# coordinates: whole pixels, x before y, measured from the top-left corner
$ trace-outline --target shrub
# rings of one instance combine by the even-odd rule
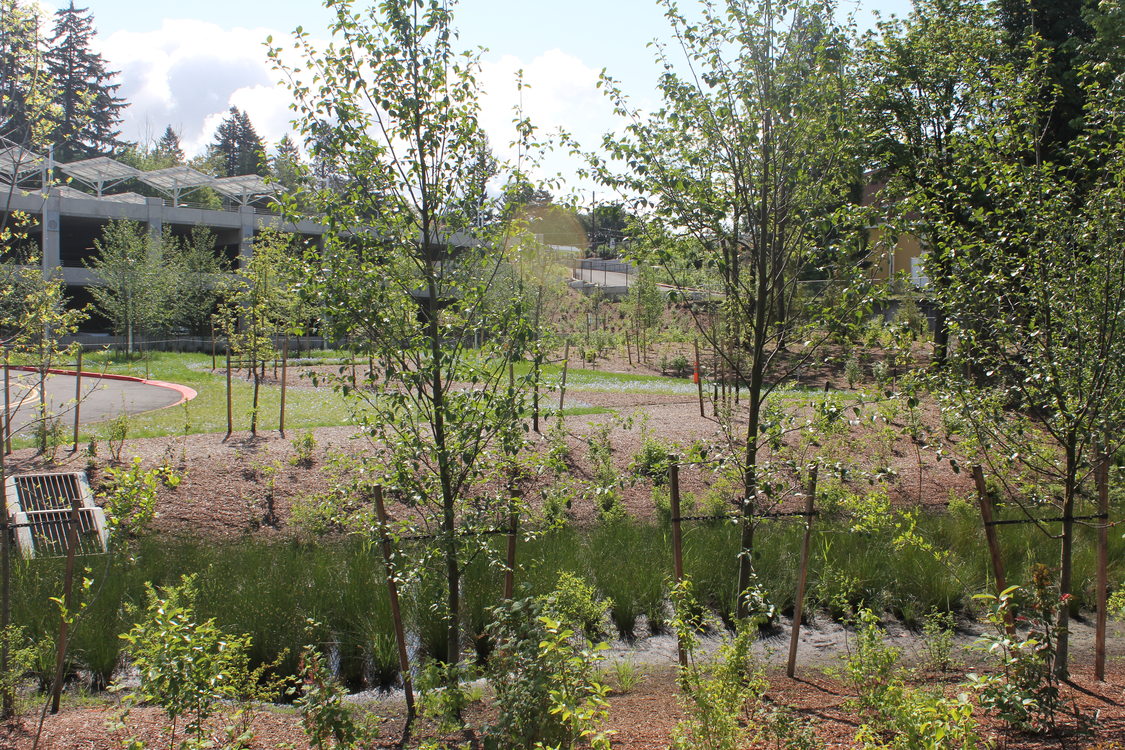
[[[312,431],[306,431],[299,434],[292,439],[291,444],[293,448],[293,454],[289,460],[292,465],[304,468],[310,468],[314,463],[314,456],[317,446],[317,441]]]
[[[845,361],[845,376],[850,388],[854,389],[856,384],[862,379],[862,370],[858,359],[854,354]]]
[[[321,652],[312,645],[306,645],[302,651],[300,662],[300,672],[301,686],[291,686],[287,693],[295,698],[294,705],[301,717],[304,732],[311,746],[316,750],[347,750],[367,746],[377,735],[377,731],[368,725],[357,722],[344,700],[346,692],[342,685],[332,677],[325,658]]]
[[[993,630],[981,637],[977,646],[999,661],[1000,672],[994,674],[970,675],[970,680],[977,689],[981,706],[995,713],[1008,724],[1025,731],[1050,732],[1056,729],[1059,715],[1064,708],[1059,689],[1059,681],[1054,672],[1058,631],[1055,618],[1059,603],[1053,587],[1050,573],[1046,566],[1037,565],[1032,568],[1032,588],[1026,594],[1017,586],[1010,586],[998,595],[980,595],[974,597],[991,605],[987,619]],[[1021,613],[1017,619],[1028,627],[1026,633],[1009,632],[1008,623],[1016,619],[1017,601]],[[1086,726],[1087,720],[1075,705],[1071,708],[1080,728]]]
[[[144,529],[155,517],[160,470],[143,470],[140,457],[135,457],[129,466],[121,468],[108,468],[107,477],[98,495],[103,499],[109,530],[126,535],[135,535]]]
[[[949,699],[938,689],[921,689],[907,686],[904,679],[909,673],[899,667],[899,651],[885,644],[877,616],[865,608],[858,613],[855,650],[845,659],[845,672],[852,682],[858,696],[855,705],[861,712],[862,720],[855,741],[863,747],[882,748],[889,750],[976,750],[981,743],[972,705],[965,692]]]
[[[651,479],[655,485],[662,486],[666,484],[668,480],[669,468],[673,460],[672,454],[666,446],[658,441],[646,436],[638,453],[634,456],[630,469],[634,475]]]
[[[922,636],[925,664],[930,668],[941,671],[947,671],[952,663],[951,657],[953,644],[954,622],[953,614],[949,612],[944,612],[934,609],[924,617],[922,624]]]
[[[559,621],[566,627],[581,633],[592,641],[604,634],[604,624],[607,613],[613,605],[612,599],[599,599],[594,588],[586,579],[566,571],[561,571],[555,589],[549,594],[543,597],[543,601],[546,614]]]
[[[124,444],[128,436],[130,422],[128,414],[123,413],[108,423],[106,440],[110,453],[111,458],[114,463],[120,463]]]
[[[700,664],[696,657],[699,641],[699,607],[695,600],[690,579],[686,579],[672,589],[673,625],[688,656],[688,666],[679,670],[677,681],[682,693],[684,717],[674,729],[672,747],[678,750],[701,748],[708,750],[734,750],[745,745],[747,734],[743,724],[757,709],[768,685],[761,669],[754,661],[750,649],[761,620],[756,617],[738,622],[734,638],[729,639],[720,647],[716,660],[710,665]]]
[[[594,647],[587,641],[578,641],[571,630],[546,614],[544,600],[535,598],[523,598],[506,603],[493,610],[494,620],[491,629],[497,647],[489,664],[498,712],[496,722],[486,729],[486,747],[497,748],[533,747],[572,748],[581,743],[597,750],[610,748],[607,737],[598,727],[608,715],[607,689],[593,678],[594,669],[604,644]]]
[[[146,584],[147,603],[142,620],[122,637],[140,679],[139,687],[129,696],[128,704],[150,702],[162,708],[171,720],[169,745],[174,747],[178,720],[185,719],[189,739],[181,746],[206,747],[211,743],[205,736],[205,723],[217,711],[221,701],[238,701],[243,708],[235,713],[235,721],[226,727],[227,739],[237,739],[239,747],[248,740],[249,725],[245,712],[251,701],[268,699],[279,691],[279,683],[262,682],[264,667],[252,671],[249,666],[249,637],[232,636],[220,630],[211,619],[200,623],[195,616],[196,591],[193,576],[183,576],[180,585],[166,588],[161,596],[151,584]]]

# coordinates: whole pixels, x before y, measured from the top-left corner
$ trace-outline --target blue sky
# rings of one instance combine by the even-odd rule
[[[170,124],[180,132],[188,153],[199,153],[212,139],[215,128],[232,104],[247,111],[261,135],[272,145],[288,130],[287,96],[265,61],[263,42],[269,33],[279,40],[299,25],[315,37],[325,38],[330,13],[314,0],[178,0],[86,0],[96,24],[100,51],[120,74],[121,94],[132,103],[124,122],[123,135],[130,140],[153,140]],[[515,95],[511,84],[516,70],[523,69],[531,88],[523,100],[529,115],[547,131],[562,126],[591,146],[614,124],[608,104],[595,88],[598,72],[605,67],[642,104],[655,104],[653,87],[657,74],[647,43],[668,33],[661,9],[653,0],[558,0],[545,2],[502,0],[462,0],[454,12],[464,47],[485,47],[481,79],[487,91],[484,119],[494,145],[505,143]],[[909,11],[909,0],[864,0],[862,7],[842,2],[841,15],[854,11],[860,28],[871,24],[871,10],[902,15]],[[47,8],[66,6],[70,0],[39,0]]]

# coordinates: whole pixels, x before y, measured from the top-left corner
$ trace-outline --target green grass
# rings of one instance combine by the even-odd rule
[[[208,354],[151,352],[144,357],[129,357],[115,352],[96,352],[84,357],[83,370],[126,375],[175,383],[193,388],[199,395],[184,405],[129,416],[129,438],[142,438],[189,434],[225,433],[227,424],[225,374],[210,371],[211,358]],[[288,388],[286,396],[286,430],[296,430],[351,424],[351,405],[328,385],[315,389],[303,386]],[[235,432],[249,430],[253,385],[245,377],[235,375],[232,379],[232,400]],[[259,396],[259,432],[278,430],[280,411],[280,386],[262,385]],[[83,444],[93,439],[105,440],[108,432],[108,420],[84,425],[79,440]],[[575,416],[607,413],[613,410],[603,407],[580,405],[564,409],[564,415]],[[339,352],[315,352],[306,362],[325,363],[342,362]],[[12,443],[17,447],[34,446],[34,439],[17,437]]]
[[[197,573],[200,617],[212,617],[227,632],[251,634],[255,663],[278,663],[277,672],[292,675],[301,646],[309,641],[307,619],[321,623],[313,638],[339,655],[339,674],[352,688],[391,684],[398,670],[382,564],[375,549],[354,538],[316,543],[244,539],[219,542],[152,537],[139,540],[128,555],[80,558],[81,576],[94,581],[75,632],[71,665],[93,670],[108,680],[118,663],[119,634],[129,629],[144,598],[145,581],[160,586],[176,583],[184,573]],[[979,521],[968,507],[919,519],[919,536],[950,555],[946,561],[910,545],[896,545],[890,532],[854,533],[847,518],[827,519],[815,523],[809,577],[809,609],[839,616],[860,605],[894,613],[910,624],[935,607],[973,614],[972,595],[994,589]],[[621,634],[630,633],[641,613],[660,622],[672,558],[667,525],[626,520],[583,529],[563,527],[521,542],[518,547],[517,596],[549,594],[563,570],[592,581],[600,597],[613,599],[612,619]],[[739,532],[732,524],[685,523],[684,564],[702,602],[729,624],[734,610]],[[48,599],[61,591],[62,559],[18,561],[13,565],[12,620],[40,642],[49,642],[57,630],[58,613]],[[754,560],[759,584],[770,602],[783,612],[791,609],[803,526],[798,520],[764,522],[756,532]],[[503,537],[484,540],[487,550],[469,564],[463,578],[464,623],[470,638],[465,645],[484,657],[488,645],[479,638],[501,593]],[[403,586],[406,626],[423,653],[440,658],[445,650],[444,589],[439,557],[429,575]],[[1054,564],[1058,549],[1031,526],[1004,527],[1001,538],[1010,583],[1026,583],[1034,563]],[[1094,531],[1077,529],[1074,592],[1084,610],[1093,608]],[[1116,534],[1110,536],[1110,580],[1119,581],[1125,576],[1125,540]],[[48,650],[39,669],[49,675],[54,659]],[[403,554],[416,560],[422,549],[409,549]]]

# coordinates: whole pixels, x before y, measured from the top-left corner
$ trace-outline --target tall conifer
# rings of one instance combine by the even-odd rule
[[[56,12],[54,29],[45,58],[48,72],[54,84],[58,118],[49,137],[55,148],[55,159],[65,162],[115,153],[123,144],[119,139],[120,134],[121,110],[127,106],[125,100],[115,95],[120,85],[112,81],[118,73],[106,70],[105,60],[91,49],[91,40],[96,32],[88,9],[75,7],[73,0],[69,6]]]
[[[236,107],[231,106],[228,117],[217,127],[215,140],[210,147],[211,153],[217,157],[219,171],[225,176],[253,174],[265,175],[267,171],[262,140],[256,132],[248,116]]]

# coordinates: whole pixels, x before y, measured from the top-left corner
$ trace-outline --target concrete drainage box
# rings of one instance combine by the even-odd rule
[[[65,556],[73,500],[78,499],[78,532],[76,553],[82,555],[106,553],[108,537],[104,511],[96,506],[85,472],[66,473],[29,474],[10,476],[7,480],[6,493],[9,517],[14,528],[16,545],[24,558]]]

